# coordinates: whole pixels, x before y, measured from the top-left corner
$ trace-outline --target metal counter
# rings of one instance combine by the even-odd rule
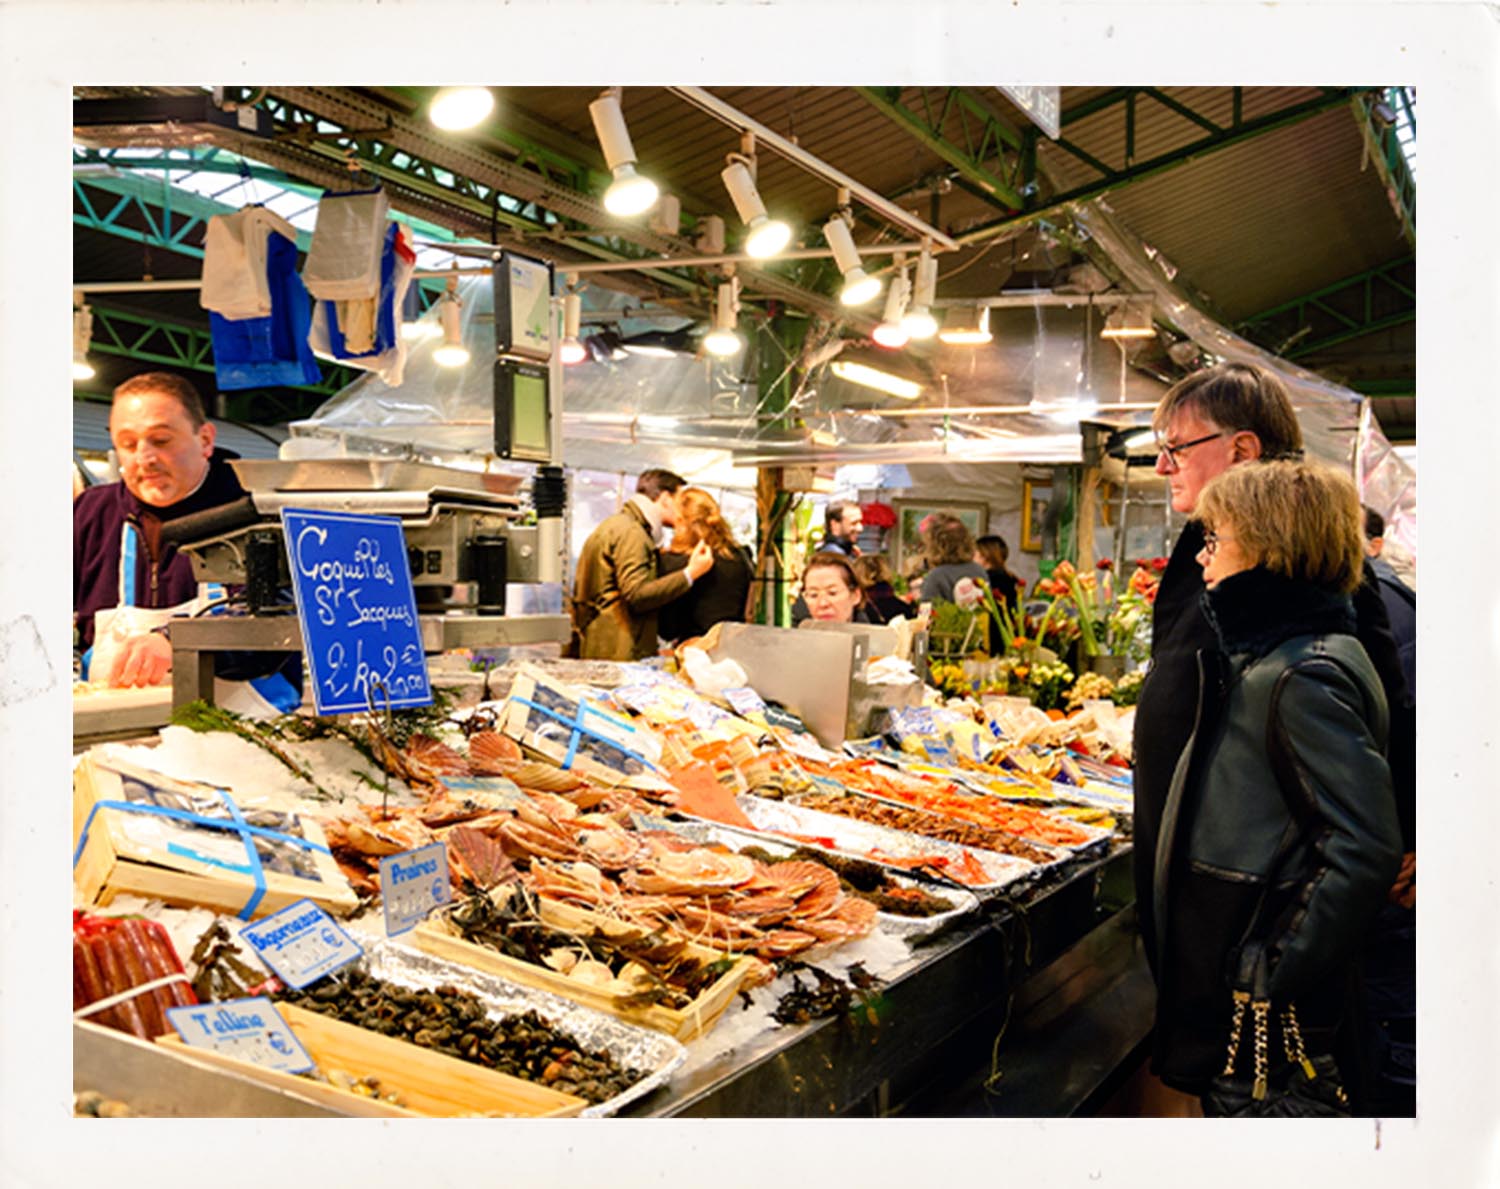
[[[623,1113],[636,1116],[763,1117],[829,1117],[845,1114],[1001,1114],[1055,1116],[1076,1113],[1108,1091],[1120,1066],[1137,1053],[1150,1028],[1149,996],[1139,994],[1144,969],[1134,939],[1130,845],[1117,842],[1109,853],[1061,868],[1048,882],[920,947],[903,967],[889,974],[874,1003],[874,1019],[862,1011],[797,1026],[775,1028],[723,1057],[686,1074]],[[1066,1018],[1078,1020],[1096,994],[1108,994],[1108,1021],[1081,1019],[1082,1054],[1067,1053]],[[1040,1077],[1027,1043],[1038,1030],[1053,1049],[1049,1063],[1073,1076]],[[1001,1031],[1016,1044],[998,1048],[999,1080],[989,1078],[992,1043]],[[1004,1088],[998,1095],[982,1087],[987,1080]]]

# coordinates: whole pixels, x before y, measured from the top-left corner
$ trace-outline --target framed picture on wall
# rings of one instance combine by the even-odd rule
[[[907,563],[922,553],[921,529],[927,518],[939,512],[950,514],[962,521],[974,537],[984,535],[988,531],[989,506],[979,502],[912,500],[896,499],[893,504],[897,520],[890,546],[892,566],[898,574],[904,574]]]
[[[1048,505],[1052,495],[1051,486],[1028,479],[1022,479],[1022,522],[1020,547],[1023,551],[1040,553],[1042,548],[1042,530]]]

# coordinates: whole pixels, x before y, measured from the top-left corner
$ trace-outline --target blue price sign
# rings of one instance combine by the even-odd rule
[[[300,989],[356,959],[363,953],[362,947],[319,906],[309,899],[303,899],[274,914],[240,929],[240,935],[285,984],[295,989]]]
[[[191,1047],[209,1049],[268,1068],[294,1073],[312,1070],[314,1064],[296,1036],[268,998],[256,997],[168,1009],[165,1014],[184,1042]]]
[[[316,710],[320,714],[350,713],[388,705],[394,708],[429,705],[432,697],[402,525],[397,518],[283,508],[281,516]]]
[[[380,864],[380,881],[387,936],[393,936],[406,932],[425,919],[434,908],[452,900],[445,843],[434,843],[418,849],[382,858]]]

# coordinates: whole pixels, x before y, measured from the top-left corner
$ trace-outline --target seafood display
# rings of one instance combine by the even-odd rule
[[[447,984],[428,990],[397,985],[356,968],[339,979],[326,981],[303,991],[282,991],[279,1000],[538,1084],[597,1103],[614,1097],[647,1075],[646,1071],[622,1067],[606,1051],[586,1049],[569,1034],[548,1024],[535,1011],[493,1019],[484,1000]]]
[[[1064,820],[1047,812],[984,795],[954,790],[917,787],[907,781],[881,780],[876,795],[944,817],[970,823],[1032,841],[1065,848],[1077,848],[1090,845],[1108,835],[1107,831]]]

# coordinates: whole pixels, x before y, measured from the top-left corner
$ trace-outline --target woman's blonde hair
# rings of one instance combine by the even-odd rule
[[[1237,464],[1210,481],[1201,492],[1195,513],[1207,528],[1235,538],[1245,556],[1264,568],[1291,578],[1350,594],[1361,582],[1363,569],[1362,513],[1355,486],[1347,476],[1326,466],[1294,461]]]
[[[951,514],[937,513],[926,532],[927,554],[933,565],[951,564],[971,561],[976,550],[973,536],[961,520]]]
[[[687,487],[677,492],[678,518],[669,551],[675,553],[689,553],[700,540],[707,541],[714,553],[728,557],[733,555],[738,547],[731,530],[713,497],[701,489]]]
[[[862,555],[854,560],[855,569],[866,586],[871,586],[881,583],[892,583],[893,575],[889,562],[885,556],[879,553]]]

